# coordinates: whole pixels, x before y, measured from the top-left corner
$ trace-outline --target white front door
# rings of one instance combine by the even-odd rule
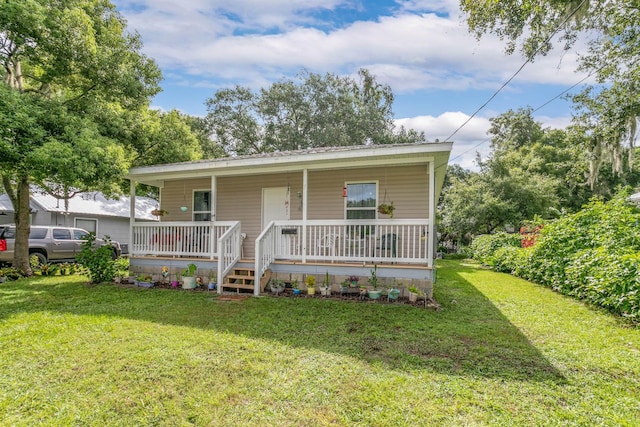
[[[262,230],[272,221],[285,220],[290,220],[290,204],[289,191],[287,187],[279,187],[277,188],[263,188],[262,203]],[[289,235],[285,235],[277,234],[275,244],[278,249],[279,255],[286,257],[291,253],[291,240]]]
[[[263,188],[262,203],[262,230],[272,221],[277,220],[290,220],[290,208],[289,191],[287,187],[279,187],[277,188]]]

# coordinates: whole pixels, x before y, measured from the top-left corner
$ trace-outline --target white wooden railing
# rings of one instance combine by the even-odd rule
[[[225,276],[229,273],[239,260],[241,255],[241,246],[242,242],[241,235],[241,229],[240,222],[238,222],[228,229],[218,240],[219,253],[217,266],[218,288],[218,293],[222,293],[222,287],[221,285],[224,281]]]
[[[214,258],[218,257],[218,241],[228,230],[237,225],[239,227],[239,221],[217,221],[215,222],[171,222],[149,223],[133,223],[132,228],[132,238],[130,251],[131,255],[188,256],[196,256]]]
[[[428,236],[429,220],[321,220],[295,221],[274,221],[266,228],[256,241],[256,272],[261,275],[274,260],[281,259],[305,261],[358,262],[377,263],[388,262],[430,265],[432,254],[430,249]]]

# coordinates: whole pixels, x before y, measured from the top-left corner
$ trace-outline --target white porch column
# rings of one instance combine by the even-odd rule
[[[435,240],[435,220],[436,216],[435,214],[436,210],[435,189],[436,188],[435,181],[435,158],[429,162],[429,213],[428,234],[427,243],[428,245],[427,250],[428,266],[433,267],[434,248]]]
[[[215,175],[211,175],[211,191],[210,200],[211,204],[210,211],[211,222],[210,231],[210,245],[209,249],[210,259],[214,259],[215,251],[216,253],[217,237],[215,234],[215,229],[214,224],[216,220],[217,202],[217,178]],[[219,253],[220,248],[218,248]]]
[[[308,209],[308,169],[305,168],[303,171],[303,177],[302,200],[303,204],[302,217],[303,224],[302,231],[302,262],[305,263],[307,254],[307,231]]]
[[[134,180],[130,180],[130,216],[129,239],[129,244],[128,248],[129,252],[129,255],[131,255],[133,250],[133,227],[135,222],[136,214],[136,183]]]

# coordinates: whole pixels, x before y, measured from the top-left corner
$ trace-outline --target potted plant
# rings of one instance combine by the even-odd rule
[[[389,203],[390,204],[383,203],[378,206],[378,212],[382,214],[389,215],[392,219],[395,208],[393,202]]]
[[[300,293],[300,291],[297,279],[294,279],[291,284],[291,285],[293,292],[294,295],[299,295]]]
[[[176,276],[175,280],[171,281],[171,287],[173,288],[177,288],[179,285],[181,280],[181,276],[180,272],[176,272],[175,275]]]
[[[135,284],[137,286],[148,288],[152,287],[154,286],[151,275],[145,274],[141,274],[136,277]]]
[[[354,287],[352,288],[358,287],[359,276],[352,275],[348,277],[348,282],[350,283],[350,287]]]
[[[350,283],[347,278],[344,281],[340,283],[340,293],[343,294],[347,294],[349,293]]]
[[[416,287],[417,286],[412,285],[407,288],[409,292],[409,301],[412,302],[416,302],[418,298],[422,293],[421,290]]]
[[[278,279],[272,278],[269,282],[271,292],[277,294],[278,294],[282,293],[285,289],[285,284],[283,281]]]
[[[400,294],[400,290],[399,287],[403,286],[402,283],[399,283],[394,279],[392,286],[388,289],[387,294],[388,300],[391,301],[397,300]]]
[[[312,275],[307,275],[305,281],[305,283],[307,287],[307,291],[308,295],[314,295],[315,291],[316,277]]]
[[[216,290],[217,288],[217,274],[212,270],[209,275],[209,279],[208,288],[210,290]]]
[[[371,276],[367,279],[368,282],[372,287],[373,288],[368,290],[368,295],[370,299],[379,299],[382,293],[382,292],[379,288],[378,290],[379,285],[377,275],[377,265],[374,265],[374,269],[371,270]]]
[[[321,286],[320,287],[320,291],[321,295],[326,296],[330,296],[331,294],[331,286],[329,280],[329,275],[328,270],[325,274],[325,277],[323,282]]]
[[[183,289],[194,289],[196,286],[196,277],[195,272],[196,274],[197,266],[193,263],[187,264],[187,269],[182,270],[183,285],[182,286]]]

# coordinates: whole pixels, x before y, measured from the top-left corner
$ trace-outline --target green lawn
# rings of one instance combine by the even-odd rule
[[[444,309],[435,311],[397,305],[282,298],[253,298],[240,302],[225,302],[208,293],[122,288],[111,285],[86,286],[81,277],[40,277],[0,285],[0,425],[123,425],[216,425],[308,426],[325,425],[630,425],[638,425],[640,418],[640,329],[627,326],[611,316],[527,282],[456,261],[442,261],[434,294]]]

